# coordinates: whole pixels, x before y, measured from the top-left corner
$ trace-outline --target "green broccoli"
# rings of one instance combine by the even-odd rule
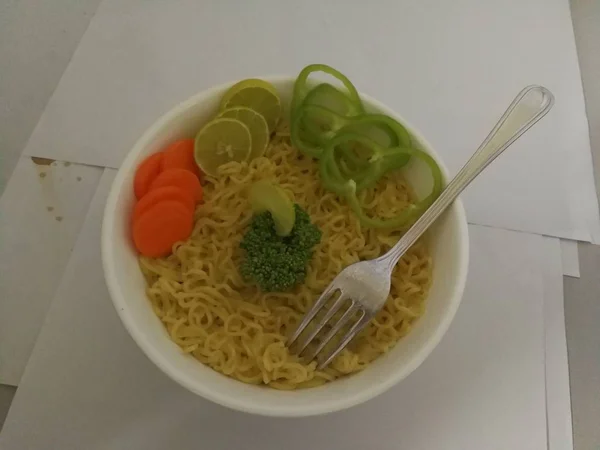
[[[246,254],[241,266],[241,274],[245,279],[254,281],[265,292],[284,291],[303,281],[306,275],[306,268],[313,252],[313,247],[321,241],[321,231],[310,222],[310,217],[299,205],[295,203],[295,223],[290,235],[283,237],[277,235],[275,229],[274,222],[270,212],[265,212],[254,216],[250,225],[240,244],[241,248],[245,250]]]

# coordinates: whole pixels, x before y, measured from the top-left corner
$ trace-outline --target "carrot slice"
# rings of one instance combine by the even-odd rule
[[[135,206],[133,214],[133,221],[135,222],[146,211],[157,203],[168,200],[176,201],[185,206],[187,210],[194,212],[195,201],[191,194],[178,187],[171,186],[160,187],[149,192],[139,200]]]
[[[162,164],[163,152],[153,154],[148,157],[138,166],[134,179],[134,192],[137,199],[142,198],[148,191],[151,184],[158,175],[162,169]]]
[[[148,257],[159,257],[166,256],[171,253],[173,246],[176,242],[186,240],[191,234],[193,227],[193,213],[181,203],[176,201],[162,201],[152,206],[137,219],[133,224],[133,239],[136,247],[141,254]]]
[[[170,186],[175,186],[191,194],[196,202],[201,202],[203,195],[203,190],[198,178],[189,171],[184,169],[169,169],[160,173],[154,180],[150,186],[150,191],[161,187]]]
[[[164,155],[162,163],[162,169],[164,170],[181,168],[188,170],[201,179],[201,173],[199,168],[195,161],[194,154],[194,140],[190,139],[177,141],[172,144],[164,151]]]

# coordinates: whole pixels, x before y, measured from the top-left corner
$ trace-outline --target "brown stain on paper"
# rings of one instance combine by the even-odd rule
[[[54,164],[55,160],[47,158],[37,157],[31,157],[32,162],[37,165],[40,166],[50,166],[53,162]]]

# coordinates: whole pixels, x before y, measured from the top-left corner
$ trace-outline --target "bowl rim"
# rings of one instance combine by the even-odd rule
[[[438,326],[423,345],[402,368],[387,378],[347,397],[333,400],[324,397],[323,401],[309,406],[275,407],[256,402],[252,402],[212,390],[210,385],[197,384],[187,376],[172,368],[167,358],[148,341],[129,309],[117,281],[117,275],[113,264],[112,233],[116,207],[124,181],[141,151],[150,144],[156,132],[173,119],[205,98],[209,98],[240,80],[234,80],[210,87],[195,94],[176,105],[151,124],[131,148],[119,168],[110,188],[103,214],[101,237],[101,255],[105,281],[114,307],[127,331],[146,356],[171,379],[192,392],[213,402],[235,410],[266,416],[287,417],[298,417],[318,415],[341,410],[364,402],[381,394],[406,377],[420,366],[442,339],[454,318],[462,299],[466,282],[469,262],[469,244],[468,227],[465,210],[462,202],[459,197],[450,208],[457,220],[459,244],[457,258],[459,266],[452,295],[447,304],[447,312],[442,318]],[[399,121],[423,144],[425,151],[432,155],[440,167],[444,178],[448,180],[448,169],[433,147],[413,125],[392,109],[363,91],[358,92],[365,103],[385,112]],[[254,76],[272,83],[293,82],[297,77],[288,75]]]

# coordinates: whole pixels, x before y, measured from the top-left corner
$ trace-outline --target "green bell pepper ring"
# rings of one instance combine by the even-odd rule
[[[302,105],[297,109],[296,114],[291,123],[291,143],[304,153],[310,156],[318,158],[322,155],[323,148],[338,130],[349,123],[349,119],[334,112],[325,107],[313,105]]]
[[[345,198],[362,225],[375,228],[400,228],[414,221],[432,204],[442,191],[443,185],[443,178],[439,167],[433,158],[424,151],[413,148],[403,148],[383,149],[373,142],[361,136],[349,134],[340,135],[330,143],[319,163],[319,168],[322,181],[325,187],[335,193]],[[371,218],[364,211],[357,196],[358,192],[376,183],[385,172],[389,171],[394,162],[400,155],[406,155],[423,160],[430,168],[433,180],[432,192],[425,198],[416,204],[409,207],[394,217],[386,219]],[[362,173],[362,177],[358,180],[345,177],[338,167],[335,158],[336,147],[348,140],[357,140],[373,147],[374,153],[370,160],[370,166],[368,170]]]
[[[309,75],[315,72],[322,72],[332,76],[341,82],[347,91],[347,93],[344,93],[359,110],[359,112],[364,112],[364,108],[357,90],[347,77],[332,67],[322,64],[313,64],[304,68],[299,74],[294,85],[293,96],[291,108],[292,116],[292,120],[298,107],[303,103],[310,90],[308,83]]]
[[[382,176],[404,164],[410,157],[410,152],[402,147],[386,148],[365,136],[348,131],[340,131],[333,139],[328,142],[321,156],[320,164],[322,178],[329,176],[330,180],[324,179],[329,183],[330,189],[340,194],[342,188],[338,185],[345,185],[348,179],[353,179],[357,186],[357,191],[359,192],[375,184]],[[353,154],[352,144],[358,144],[363,153],[360,159]],[[332,182],[339,186],[331,188]],[[364,154],[368,150],[369,155]]]
[[[350,118],[349,122],[339,131],[350,131],[368,137],[376,143],[384,147],[409,147],[411,143],[410,135],[404,126],[392,118],[386,115],[373,113],[367,113]]]
[[[355,103],[355,101],[343,92],[330,84],[326,83],[323,83],[318,85],[307,93],[302,103],[303,106],[310,105],[324,107],[336,113],[347,117],[362,114],[364,111],[363,107],[361,103]]]
[[[350,132],[338,133],[335,138],[330,141],[324,151],[319,163],[322,168],[321,173],[322,180],[331,186],[335,184],[332,190],[339,194],[344,191],[344,187],[349,179],[354,180],[357,185],[357,189],[359,192],[377,182],[387,170],[386,165],[386,160],[382,158],[374,158],[385,149],[365,136]],[[345,168],[341,163],[352,154],[348,149],[348,144],[353,143],[358,144],[365,149],[369,149],[371,154],[367,159],[357,162],[351,159],[349,161],[354,167]]]
[[[385,148],[406,147],[411,147],[411,139],[409,134],[405,127],[395,120],[388,116],[381,114],[364,114],[350,119],[348,124],[340,129],[339,133],[351,132],[362,135],[369,138],[375,143]],[[394,160],[394,164],[393,168],[399,168],[405,165],[411,158],[407,155],[399,155]],[[363,163],[367,162],[364,158],[358,155],[354,164],[358,164],[361,159]],[[345,153],[345,159],[350,159],[351,151]],[[367,148],[369,154],[372,149]]]
[[[399,123],[390,117],[380,114],[363,114],[351,117],[345,117],[323,106],[311,105],[302,105],[298,109],[291,126],[291,136],[292,142],[296,147],[309,156],[319,158],[328,142],[339,132],[347,132],[364,135],[383,147],[408,147],[410,143],[410,136],[405,128]],[[354,165],[360,165],[367,162],[349,148],[346,154],[348,159]],[[396,160],[396,169],[408,162],[409,157],[405,156]]]

